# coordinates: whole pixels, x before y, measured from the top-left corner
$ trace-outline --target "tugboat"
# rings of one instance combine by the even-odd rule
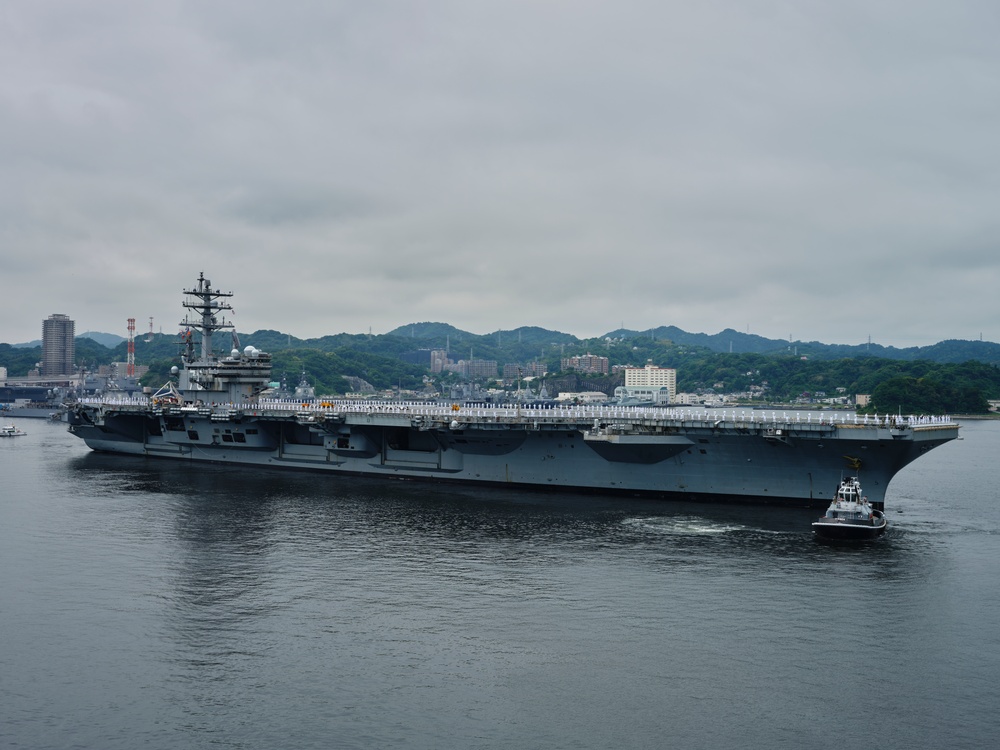
[[[863,541],[872,540],[883,534],[887,526],[887,519],[882,511],[874,509],[866,497],[862,495],[860,483],[857,477],[849,477],[842,480],[832,501],[825,515],[812,524],[813,531],[818,538],[836,541]]]

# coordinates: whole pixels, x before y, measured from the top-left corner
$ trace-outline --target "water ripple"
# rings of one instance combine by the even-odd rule
[[[890,531],[876,543],[854,548],[816,543],[809,528],[814,511],[701,505],[445,487],[98,456],[61,431],[31,434],[18,450],[0,454],[7,492],[0,504],[0,633],[0,697],[6,710],[0,740],[6,746],[114,748],[149,747],[650,747],[823,746],[835,741],[888,748],[989,746],[1000,675],[997,531],[1000,520],[992,491],[1000,428],[973,426],[964,442],[946,446],[904,470],[889,488]],[[887,721],[860,729],[842,724],[840,715],[869,715],[874,701]]]

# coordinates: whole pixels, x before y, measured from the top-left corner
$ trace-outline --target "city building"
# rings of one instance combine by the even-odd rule
[[[56,376],[73,374],[75,370],[75,322],[64,314],[53,314],[43,322],[42,365],[42,376]]]
[[[547,369],[543,362],[536,360],[525,364],[524,374],[539,377],[546,375]]]
[[[676,392],[676,369],[658,367],[648,363],[644,368],[630,367],[625,369],[625,387],[659,387],[666,386],[671,388],[672,392]]]
[[[589,354],[561,359],[560,366],[562,370],[573,370],[590,373],[599,374],[609,374],[609,358],[595,355]]]
[[[128,365],[127,362],[115,362],[110,365],[108,374],[118,377],[124,376],[127,372]],[[134,374],[134,378],[139,379],[149,371],[148,365],[133,365]],[[105,374],[100,371],[105,368],[99,368],[99,374]]]
[[[630,367],[625,369],[625,378],[624,393],[628,396],[645,400],[650,400],[656,403],[671,403],[675,400],[676,392],[676,368],[662,368],[648,363],[644,368]]]
[[[449,364],[451,364],[446,350],[432,350],[430,354],[430,371],[433,373],[440,373],[446,370]]]
[[[498,369],[498,363],[494,360],[469,359],[471,360],[460,360],[453,364],[448,364],[447,369],[454,371],[463,377],[470,379],[492,379],[497,377]]]
[[[526,378],[543,376],[547,373],[544,364],[537,361],[522,363],[507,363],[502,366],[502,378],[506,381],[511,382],[515,381],[519,378]]]

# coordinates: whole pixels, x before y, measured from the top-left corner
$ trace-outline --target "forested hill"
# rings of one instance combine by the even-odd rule
[[[651,338],[670,341],[678,345],[699,346],[719,353],[796,354],[810,358],[835,359],[866,356],[907,361],[923,360],[944,363],[955,363],[973,360],[995,364],[1000,363],[1000,344],[979,340],[946,340],[933,345],[921,347],[899,348],[871,343],[850,345],[770,339],[729,329],[716,334],[692,333],[670,326],[640,332],[621,329],[605,335],[610,338]]]
[[[428,323],[402,327],[388,334],[339,334],[304,340],[272,329],[240,334],[237,341],[218,340],[218,350],[250,344],[274,355],[274,377],[294,385],[303,372],[321,394],[344,393],[365,384],[376,389],[420,389],[430,386],[431,349],[447,349],[452,360],[468,359],[494,360],[498,366],[538,362],[551,374],[553,388],[559,388],[563,358],[587,354],[607,356],[611,365],[642,366],[648,362],[677,369],[680,391],[740,393],[763,387],[770,400],[788,400],[815,393],[872,394],[874,406],[885,411],[903,407],[915,412],[985,412],[987,399],[1000,399],[1000,353],[996,344],[973,341],[945,341],[933,346],[903,350],[886,347],[847,347],[798,342],[774,342],[729,331],[712,337],[663,329],[643,334],[619,330],[606,337],[581,340],[571,335],[533,327],[476,335],[447,325]],[[178,337],[158,334],[135,340],[135,364],[150,366],[142,384],[154,387],[166,381],[179,353]],[[125,342],[109,349],[90,338],[77,338],[76,363],[91,370],[113,362],[124,362],[127,355]],[[26,374],[41,360],[41,347],[15,347],[0,343],[0,363],[13,379]],[[585,389],[610,391],[622,382],[621,372],[613,372],[600,382],[588,383]],[[432,378],[444,382],[456,378],[455,374],[441,373]],[[900,394],[921,396],[918,402],[905,401]],[[742,351],[740,347],[757,347],[763,351]]]
[[[856,357],[871,357],[908,361],[930,361],[942,363],[957,363],[971,361],[1000,364],[1000,344],[979,340],[946,340],[930,346],[899,348],[872,343],[851,345],[771,339],[730,329],[713,334],[687,332],[674,326],[663,326],[643,331],[620,329],[609,332],[596,339],[579,339],[573,335],[537,327],[525,327],[479,335],[464,331],[448,324],[423,322],[398,327],[385,335],[407,338],[422,347],[459,349],[480,345],[492,348],[515,348],[519,345],[530,348],[579,345],[590,343],[596,348],[601,341],[639,339],[666,345],[699,347],[718,353],[743,353],[805,356],[811,359],[838,359]]]
[[[811,360],[829,360],[863,357],[908,361],[927,361],[945,364],[975,361],[1000,366],[1000,344],[979,340],[948,340],[924,347],[898,348],[871,343],[849,345],[770,339],[729,329],[715,334],[689,333],[671,325],[644,331],[620,329],[593,339],[580,339],[570,334],[532,326],[483,334],[474,334],[444,323],[424,322],[404,325],[382,335],[338,333],[311,339],[302,339],[288,333],[270,330],[239,334],[240,340],[270,352],[292,349],[310,349],[329,352],[349,348],[389,357],[397,357],[406,352],[421,349],[447,349],[454,359],[494,359],[502,363],[554,358],[584,353],[605,354],[623,344],[651,354],[667,348],[690,347],[717,353],[754,354],[804,357]],[[23,374],[41,359],[41,345],[32,346],[0,344],[0,365],[7,366],[11,374]],[[77,337],[77,356],[83,362],[125,360],[125,341],[111,347],[89,335]],[[136,339],[136,362],[144,362],[177,355],[176,337],[157,333],[150,341],[145,337]],[[111,357],[103,356],[106,348]]]

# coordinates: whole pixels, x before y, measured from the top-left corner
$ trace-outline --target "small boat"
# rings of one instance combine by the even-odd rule
[[[0,426],[0,437],[14,437],[27,435],[27,433],[19,429],[12,424]]]
[[[832,501],[824,516],[813,522],[812,528],[818,538],[839,541],[863,541],[875,539],[886,530],[887,520],[883,512],[874,508],[862,493],[860,483],[857,477],[850,477],[842,480]]]

